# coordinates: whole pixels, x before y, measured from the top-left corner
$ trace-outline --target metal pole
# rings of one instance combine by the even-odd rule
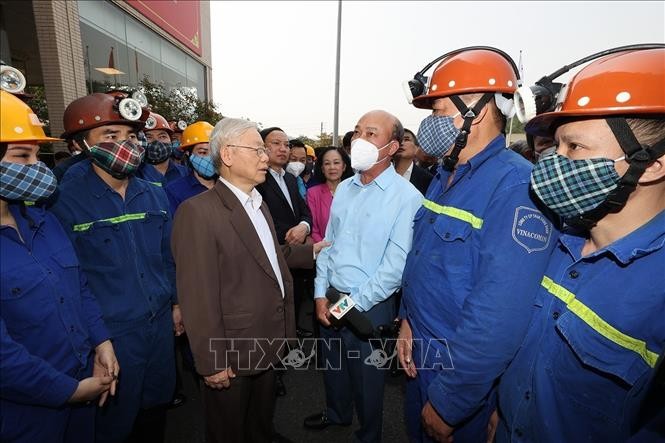
[[[342,0],[338,0],[338,12],[337,35],[336,67],[335,89],[333,135],[332,145],[337,147],[338,136],[339,114],[339,93],[340,71],[341,36],[342,8]]]
[[[93,86],[92,71],[90,59],[89,54],[89,47],[90,46],[86,45],[86,58],[88,66],[88,71],[90,90],[90,94],[94,93]]]

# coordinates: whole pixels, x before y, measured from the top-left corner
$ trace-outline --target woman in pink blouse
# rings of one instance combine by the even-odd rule
[[[307,202],[312,215],[312,222],[311,236],[314,242],[322,241],[325,236],[326,229],[330,214],[330,208],[332,204],[332,200],[337,186],[341,181],[353,175],[350,159],[344,150],[340,148],[331,147],[321,148],[320,153],[317,153],[317,160],[314,169],[314,177],[321,183],[312,187],[307,190]]]

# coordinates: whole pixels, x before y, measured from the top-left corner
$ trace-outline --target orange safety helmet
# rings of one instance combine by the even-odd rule
[[[513,61],[504,53],[487,49],[469,49],[454,53],[442,60],[433,72],[426,93],[413,98],[413,105],[418,108],[431,109],[435,100],[453,95],[489,92],[510,94],[514,93],[518,85],[516,68]]]
[[[1,89],[0,94],[0,143],[18,143],[22,142],[37,143],[59,141],[62,139],[45,136],[43,128],[43,124],[30,107],[19,98]]]
[[[210,123],[203,121],[198,121],[186,127],[183,133],[180,148],[182,151],[186,150],[190,147],[200,143],[208,143],[213,129],[214,128]]]
[[[150,112],[147,108],[143,108],[138,101],[119,91],[113,91],[109,93],[94,93],[77,99],[70,103],[65,110],[63,120],[65,131],[61,137],[67,139],[78,133],[105,125],[122,124],[131,126],[139,130],[143,128]]]
[[[306,152],[306,156],[309,156],[316,160],[316,156],[314,148],[311,146],[306,144],[305,146]]]
[[[527,123],[525,130],[532,135],[552,136],[556,128],[556,123],[562,119],[577,117],[587,118],[595,116],[659,114],[665,116],[665,48],[657,49],[635,50],[606,56],[591,63],[578,72],[560,94],[556,110],[538,115]]]
[[[151,112],[145,122],[145,125],[143,130],[144,132],[158,130],[163,130],[167,132],[171,137],[173,131],[169,124],[165,118],[159,114]]]

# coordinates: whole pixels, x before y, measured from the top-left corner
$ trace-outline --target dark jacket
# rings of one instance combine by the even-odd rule
[[[293,175],[287,172],[284,177],[293,207],[292,209],[278,184],[272,175],[268,170],[265,182],[255,187],[260,192],[270,211],[275,227],[277,238],[280,244],[284,244],[286,235],[289,229],[304,221],[308,223],[311,230],[312,220],[311,213],[304,200],[300,195],[296,179]]]
[[[433,175],[427,170],[415,164],[414,164],[410,179],[410,183],[414,185],[421,193],[425,196],[429,185],[433,178]]]

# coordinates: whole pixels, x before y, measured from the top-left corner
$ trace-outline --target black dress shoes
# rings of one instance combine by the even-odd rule
[[[296,332],[297,338],[309,338],[313,336],[313,333],[307,329],[297,328]]]
[[[329,420],[325,412],[314,414],[307,417],[304,420],[303,426],[307,429],[314,430],[322,430],[332,425],[343,426],[348,426],[352,423],[336,423],[329,421]]]
[[[181,393],[177,393],[172,400],[169,406],[169,409],[174,409],[179,407],[183,405],[186,401],[186,397],[185,395]]]

